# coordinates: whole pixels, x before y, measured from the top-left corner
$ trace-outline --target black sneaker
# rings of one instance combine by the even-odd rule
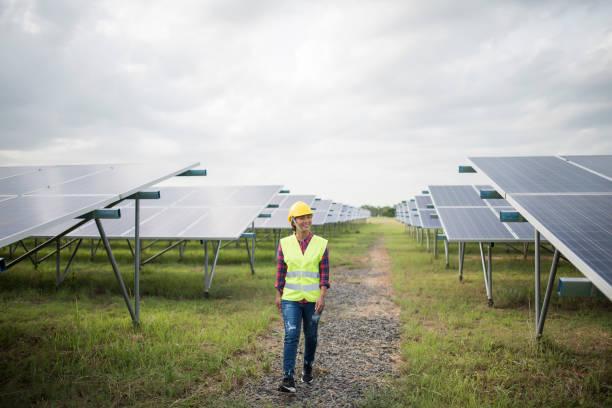
[[[285,375],[281,384],[278,389],[279,391],[289,393],[296,393],[296,391],[295,382],[293,377],[289,375]]]
[[[314,379],[312,373],[312,365],[304,365],[303,368],[301,379],[301,381],[305,383],[310,384],[312,383]]]

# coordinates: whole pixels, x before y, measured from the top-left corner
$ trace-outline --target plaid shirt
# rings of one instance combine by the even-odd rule
[[[281,245],[279,244],[277,259],[277,275],[275,288],[282,293],[284,288],[288,265],[285,263]],[[329,251],[327,245],[326,248],[319,264],[319,270],[320,278],[319,287],[325,286],[328,288],[330,287],[329,280]],[[313,234],[311,233],[302,241],[297,240],[303,253],[305,252]],[[307,299],[303,299],[299,303],[307,303]]]

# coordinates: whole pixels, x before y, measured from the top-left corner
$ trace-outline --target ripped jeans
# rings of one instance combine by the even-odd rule
[[[300,327],[303,319],[304,325],[303,329],[305,338],[304,357],[304,363],[312,365],[314,361],[318,335],[318,325],[321,314],[315,314],[315,302],[303,303],[292,301],[282,300],[281,305],[284,322],[285,331],[284,342],[284,358],[283,365],[284,375],[289,375],[294,376],[295,363],[300,334]]]

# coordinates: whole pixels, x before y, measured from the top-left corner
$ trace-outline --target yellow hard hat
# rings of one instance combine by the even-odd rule
[[[301,201],[296,201],[290,208],[288,217],[288,221],[290,224],[293,217],[297,217],[310,214],[314,214],[312,210],[305,202]]]

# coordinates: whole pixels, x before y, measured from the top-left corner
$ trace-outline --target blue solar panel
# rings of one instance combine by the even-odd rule
[[[521,211],[527,217],[531,218],[533,223],[555,247],[585,274],[607,297],[612,299],[612,195],[516,195],[511,198],[515,200]]]
[[[578,164],[584,167],[604,175],[608,177],[612,177],[612,155],[599,155],[589,156],[572,155],[568,156],[561,156],[570,161]]]
[[[412,200],[410,200],[408,204],[408,209],[411,211],[413,211],[417,209],[416,204],[416,202]]]
[[[312,205],[316,206],[316,210],[313,219],[313,225],[321,225],[325,224],[328,218],[328,214],[333,200],[318,200]]]
[[[32,231],[43,228],[51,222],[60,223],[74,217],[104,206],[112,196],[50,196],[46,197],[34,196],[21,196],[16,198],[0,202],[0,248],[30,236]]]
[[[26,167],[0,167],[0,173],[6,177],[0,179],[0,195],[20,194],[18,198],[0,201],[0,247],[33,235],[37,235],[42,231],[90,211],[103,207],[144,189],[157,182],[183,172],[199,163],[183,166],[166,163],[148,164],[90,165]]]
[[[472,185],[450,185],[446,186],[428,186],[431,195],[436,208],[444,206],[451,206],[456,207],[460,206],[481,207],[485,207],[487,204],[480,198],[479,193]]]
[[[144,239],[238,239],[282,186],[271,186],[228,186],[186,187],[159,187],[161,197],[165,197],[165,200],[141,200],[141,223],[140,236]],[[134,204],[130,201],[119,203],[122,217],[118,220],[102,220],[108,238],[132,237],[134,233]],[[94,223],[89,223],[69,234],[70,237],[87,238],[95,238],[99,235]],[[47,229],[41,232],[38,236],[54,236],[71,226],[60,225],[55,228]]]
[[[485,207],[442,207],[437,209],[442,224],[448,241],[461,242],[506,242],[515,241],[516,239],[500,221],[498,216],[491,208]]]
[[[420,210],[418,211],[420,218],[422,227],[428,229],[442,229],[442,226],[437,216],[436,210],[432,209],[428,210]],[[431,218],[432,215],[436,216],[436,218]]]
[[[591,192],[612,192],[612,182],[569,163],[559,158],[551,156],[536,156],[532,157],[473,157],[469,158],[476,168],[489,177],[498,188],[500,193],[570,193]]]
[[[422,227],[421,222],[419,214],[416,212],[412,212],[410,215],[410,225],[417,227]]]
[[[416,196],[415,195],[416,204],[416,208],[421,209],[426,209],[430,208],[434,204],[433,203],[430,196],[420,195]]]

